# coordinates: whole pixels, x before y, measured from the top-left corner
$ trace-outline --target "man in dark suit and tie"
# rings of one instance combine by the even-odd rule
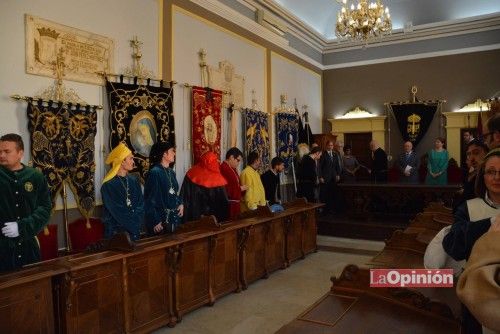
[[[412,142],[408,141],[404,143],[404,152],[399,157],[398,162],[398,166],[400,170],[400,179],[402,183],[418,183],[418,158],[416,154],[413,150]]]
[[[320,171],[320,201],[326,204],[326,211],[333,211],[334,207],[334,199],[336,191],[337,183],[339,181],[341,173],[340,164],[340,157],[334,150],[334,145],[333,141],[328,141],[325,152],[321,155],[319,167]]]

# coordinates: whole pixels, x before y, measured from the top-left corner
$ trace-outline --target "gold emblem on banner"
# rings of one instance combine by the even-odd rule
[[[419,115],[415,114],[411,114],[408,118],[407,132],[409,136],[410,141],[414,141],[419,134],[420,132],[420,124],[421,118]]]
[[[24,185],[25,190],[28,192],[32,192],[34,187],[33,188],[33,184],[30,182],[26,182]]]

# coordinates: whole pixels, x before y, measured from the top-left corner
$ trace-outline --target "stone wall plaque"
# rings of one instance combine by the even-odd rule
[[[40,75],[56,78],[54,67],[58,53],[62,53],[64,60],[64,66],[65,80],[69,80],[94,84],[104,85],[103,77],[95,72],[113,73],[114,41],[107,37],[67,26],[26,14],[26,73]]]
[[[228,94],[225,102],[228,104],[223,107],[228,107],[229,103],[234,103],[234,108],[237,109],[244,107],[244,86],[245,80],[243,76],[236,74],[234,66],[228,61],[219,62],[219,67],[212,66],[208,66],[209,87],[211,88],[220,90]]]

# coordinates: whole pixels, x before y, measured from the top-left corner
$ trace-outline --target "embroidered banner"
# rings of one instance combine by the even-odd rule
[[[270,142],[268,120],[268,114],[263,112],[250,109],[243,109],[244,120],[245,146],[245,152],[247,154],[253,151],[258,151],[262,161],[261,167],[259,168],[259,172],[262,173],[266,171],[270,164]]]
[[[298,110],[296,109],[297,114],[299,115],[298,118],[299,123],[298,138],[298,143],[305,143],[310,146],[313,142],[313,137],[308,118],[308,112],[304,112],[303,116],[304,118],[304,122],[302,122],[302,118],[300,115]]]
[[[123,141],[132,150],[135,158],[136,166],[132,172],[138,174],[143,183],[145,174],[149,169],[149,155],[152,145],[158,141],[167,141],[175,144],[174,119],[172,107],[173,91],[171,87],[162,87],[164,82],[160,81],[160,86],[142,85],[123,83],[121,79],[119,83],[107,81],[106,86],[110,108],[110,150]]]
[[[415,147],[420,141],[424,136],[430,126],[438,107],[439,103],[411,103],[407,104],[390,104],[404,141],[411,141]]]
[[[90,106],[82,107],[78,105],[64,105],[60,103],[48,103],[30,100],[27,107],[28,127],[30,134],[31,150],[33,166],[41,171],[47,179],[54,208],[57,195],[62,189],[63,182],[67,183],[73,191],[79,209],[83,216],[87,218],[91,216],[95,203],[94,174],[95,170],[94,145],[97,117],[95,108]]]
[[[196,87],[192,87],[192,121],[193,165],[197,163],[202,154],[208,151],[213,151],[219,158],[221,151],[221,114],[222,92],[208,88]]]
[[[276,116],[276,142],[277,146],[276,151],[278,156],[282,158],[285,162],[285,171],[287,171],[292,165],[295,154],[297,151],[298,134],[299,122],[297,114],[277,113]]]

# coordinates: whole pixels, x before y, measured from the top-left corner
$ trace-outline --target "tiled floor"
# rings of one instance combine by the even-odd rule
[[[318,245],[333,249],[337,246],[345,250],[341,252],[334,252],[322,250],[292,264],[289,268],[275,272],[267,279],[257,281],[249,286],[247,290],[237,294],[231,294],[217,301],[213,307],[203,307],[184,316],[183,320],[176,327],[159,329],[156,333],[199,333],[216,334],[224,333],[245,334],[256,333],[260,334],[273,333],[285,324],[292,320],[326,293],[331,286],[330,277],[341,273],[342,269],[348,264],[362,265],[372,258],[368,255],[350,254],[344,251],[350,249],[372,251],[383,249],[383,243],[376,242],[318,236]]]

